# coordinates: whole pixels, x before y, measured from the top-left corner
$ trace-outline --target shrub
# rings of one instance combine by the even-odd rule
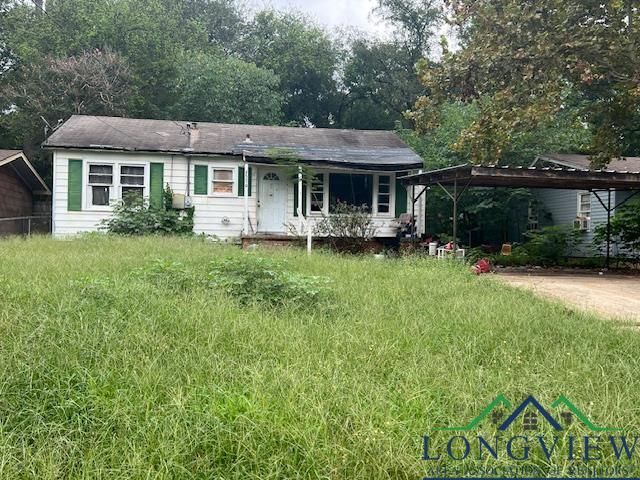
[[[373,222],[372,215],[369,213],[366,205],[358,206],[349,205],[345,203],[339,202],[335,207],[333,212],[329,216],[323,215],[322,219],[316,224],[316,232],[320,235],[326,236],[331,247],[336,250],[354,253],[361,253],[369,248],[368,243],[375,235],[377,230]]]
[[[191,271],[182,263],[168,260],[163,260],[157,259],[149,266],[137,269],[134,272],[136,276],[159,287],[171,290],[190,290],[196,287],[206,284],[206,281],[200,276]]]
[[[101,228],[110,233],[125,235],[136,235],[159,234],[167,235],[176,234],[191,234],[193,230],[193,208],[182,211],[173,209],[171,203],[172,193],[168,185],[164,191],[162,205],[158,207],[150,205],[148,201],[135,195],[130,195],[114,205],[112,216],[101,222]]]
[[[580,232],[574,229],[570,226],[561,226],[550,226],[539,230],[530,231],[526,233],[527,240],[523,247],[527,254],[535,264],[548,265],[556,265],[561,263],[566,257],[570,256],[579,240]]]
[[[633,252],[640,249],[640,202],[635,201],[619,208],[611,220],[611,231],[612,241],[619,243],[621,247],[629,251]],[[602,248],[606,249],[607,228],[606,223],[596,227],[594,237],[594,243]]]
[[[276,306],[290,305],[304,308],[316,304],[322,296],[326,294],[328,279],[321,277],[303,275],[285,270],[281,263],[268,259],[248,256],[226,258],[212,262],[209,277],[210,286],[223,291],[230,296],[237,298],[242,303],[260,303]]]

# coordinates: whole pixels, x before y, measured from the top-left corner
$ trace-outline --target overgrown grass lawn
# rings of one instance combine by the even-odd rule
[[[467,423],[500,393],[517,402],[531,394],[547,405],[564,393],[596,423],[634,429],[640,425],[639,333],[619,330],[614,324],[540,299],[487,277],[475,277],[459,264],[412,258],[398,260],[334,256],[330,254],[260,250],[248,253],[198,240],[159,238],[128,239],[91,236],[65,242],[43,238],[0,240],[0,478],[169,478],[270,479],[283,478],[380,479],[421,478],[427,474],[427,462],[421,460],[423,434],[445,439],[450,433],[435,433],[434,428]],[[275,258],[293,272],[329,277],[329,291],[313,309],[242,303],[222,292],[173,274],[161,281],[144,274],[156,260],[180,263],[178,270],[205,279],[212,259],[246,255]],[[479,427],[484,436],[496,435],[491,423]]]

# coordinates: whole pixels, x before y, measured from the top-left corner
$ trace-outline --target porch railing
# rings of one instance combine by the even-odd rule
[[[36,233],[41,234],[51,233],[51,216],[45,215],[35,215],[32,216],[4,217],[0,218],[0,236],[19,235],[26,235],[28,236]]]

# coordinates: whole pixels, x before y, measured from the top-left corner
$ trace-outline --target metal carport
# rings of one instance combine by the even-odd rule
[[[585,190],[593,193],[607,212],[607,241],[606,266],[609,268],[611,236],[611,212],[625,203],[640,192],[640,172],[631,172],[607,170],[582,170],[569,168],[535,167],[485,166],[465,164],[406,176],[399,179],[407,186],[440,186],[453,201],[453,228],[454,248],[457,243],[457,227],[458,201],[463,193],[470,187],[539,188],[573,190]],[[632,195],[616,205],[611,204],[611,190],[632,191]],[[424,189],[418,196],[412,195],[412,201],[415,202],[428,189]],[[607,193],[606,199],[601,198],[600,193]]]

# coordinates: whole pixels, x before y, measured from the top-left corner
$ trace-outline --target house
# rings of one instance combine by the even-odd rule
[[[542,189],[534,191],[538,202],[537,210],[530,212],[530,226],[575,225],[581,232],[580,243],[577,249],[579,254],[588,255],[594,254],[593,238],[596,227],[607,223],[607,208],[609,201],[608,193],[604,191]],[[588,155],[568,154],[545,154],[537,157],[534,166],[547,166],[585,171],[590,170],[590,161]],[[640,157],[627,157],[623,160],[614,158],[607,166],[606,171],[629,173],[640,173]],[[624,204],[639,191],[612,189],[610,203],[611,209],[610,216],[615,215],[616,207]],[[615,243],[611,254],[618,254]]]
[[[25,234],[34,231],[48,231],[50,223],[48,219],[50,206],[49,198],[51,193],[45,182],[36,171],[23,152],[19,150],[0,150],[0,235]],[[36,216],[45,218],[31,218]]]
[[[122,199],[124,194],[131,193],[148,198],[151,203],[160,202],[163,186],[168,185],[174,191],[174,203],[195,207],[194,232],[225,239],[247,236],[290,234],[287,224],[301,229],[305,218],[311,225],[324,215],[329,215],[338,201],[367,206],[377,227],[377,237],[394,237],[398,231],[396,219],[401,213],[411,212],[410,193],[396,178],[422,167],[422,159],[392,132],[184,122],[75,115],[59,127],[42,145],[53,152],[53,231],[55,235],[66,235],[98,229],[100,222],[111,215],[113,203]],[[312,170],[313,176],[302,178],[296,166],[286,165],[278,157],[295,158],[296,164]],[[422,202],[418,200],[413,207],[418,229],[422,228]]]

